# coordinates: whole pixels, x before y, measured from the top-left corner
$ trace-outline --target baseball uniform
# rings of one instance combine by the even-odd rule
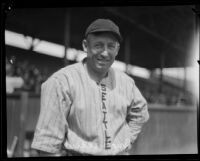
[[[149,115],[146,101],[136,86],[133,79],[124,73],[115,69],[110,68],[107,75],[100,83],[96,83],[89,75],[83,64],[85,60],[65,67],[64,67],[52,75],[47,81],[42,84],[41,95],[41,109],[32,144],[32,148],[52,153],[59,153],[63,145],[67,149],[83,153],[95,155],[116,155],[122,153],[137,137],[141,130],[143,124],[149,119]]]

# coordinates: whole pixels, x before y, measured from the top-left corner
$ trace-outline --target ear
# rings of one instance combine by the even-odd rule
[[[87,40],[85,38],[82,42],[82,45],[84,52],[88,53],[87,52],[87,45],[88,47]]]
[[[117,49],[116,56],[117,56],[120,49],[120,44],[117,44]]]

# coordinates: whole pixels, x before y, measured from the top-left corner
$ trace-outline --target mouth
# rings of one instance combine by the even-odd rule
[[[110,61],[105,59],[99,58],[97,58],[97,61],[100,63],[108,63]]]

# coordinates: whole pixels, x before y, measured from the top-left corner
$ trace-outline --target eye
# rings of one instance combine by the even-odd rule
[[[111,48],[115,48],[115,45],[110,45],[107,47]]]
[[[93,46],[97,49],[99,49],[103,47],[103,45],[101,44],[96,44]]]
[[[109,49],[114,50],[116,47],[116,45],[114,44],[109,44],[108,47]]]

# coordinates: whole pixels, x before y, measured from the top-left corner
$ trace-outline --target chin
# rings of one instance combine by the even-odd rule
[[[97,65],[96,68],[97,72],[103,73],[108,71],[110,67],[111,66],[103,66]]]

